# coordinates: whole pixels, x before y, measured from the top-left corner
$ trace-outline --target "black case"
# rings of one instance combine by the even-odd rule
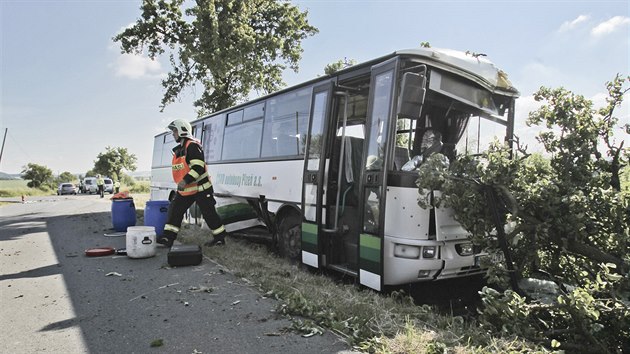
[[[173,245],[167,255],[167,261],[170,266],[180,266],[197,265],[202,262],[202,253],[200,245]]]

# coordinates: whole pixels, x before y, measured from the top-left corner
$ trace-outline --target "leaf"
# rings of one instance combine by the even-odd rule
[[[551,347],[554,348],[559,348],[561,345],[561,343],[555,339],[552,339],[551,343]]]
[[[154,339],[150,344],[151,347],[159,347],[163,346],[164,342],[163,339]]]

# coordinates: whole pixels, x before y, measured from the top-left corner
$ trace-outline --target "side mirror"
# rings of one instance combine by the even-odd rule
[[[403,75],[401,92],[399,99],[397,112],[398,116],[414,119],[420,118],[423,103],[425,99],[426,91],[426,67],[424,67],[421,73],[414,73],[408,72]]]

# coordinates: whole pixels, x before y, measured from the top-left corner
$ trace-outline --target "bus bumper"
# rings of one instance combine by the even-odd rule
[[[398,285],[443,279],[449,279],[485,273],[485,269],[479,267],[479,255],[461,256],[456,252],[455,245],[466,241],[444,242],[429,240],[418,240],[385,236],[383,258],[384,266],[384,285]],[[423,249],[435,247],[435,258],[426,258]]]

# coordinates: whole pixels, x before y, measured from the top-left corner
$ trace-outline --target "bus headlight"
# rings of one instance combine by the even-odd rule
[[[461,256],[469,256],[473,254],[474,252],[472,243],[460,243],[462,244],[458,244],[455,246],[457,253]]]
[[[425,246],[424,245],[422,254],[423,258],[434,258],[436,255],[436,246]]]
[[[415,246],[406,245],[400,244],[395,244],[394,251],[394,256],[396,257],[412,259],[418,259],[420,255],[420,248]]]

